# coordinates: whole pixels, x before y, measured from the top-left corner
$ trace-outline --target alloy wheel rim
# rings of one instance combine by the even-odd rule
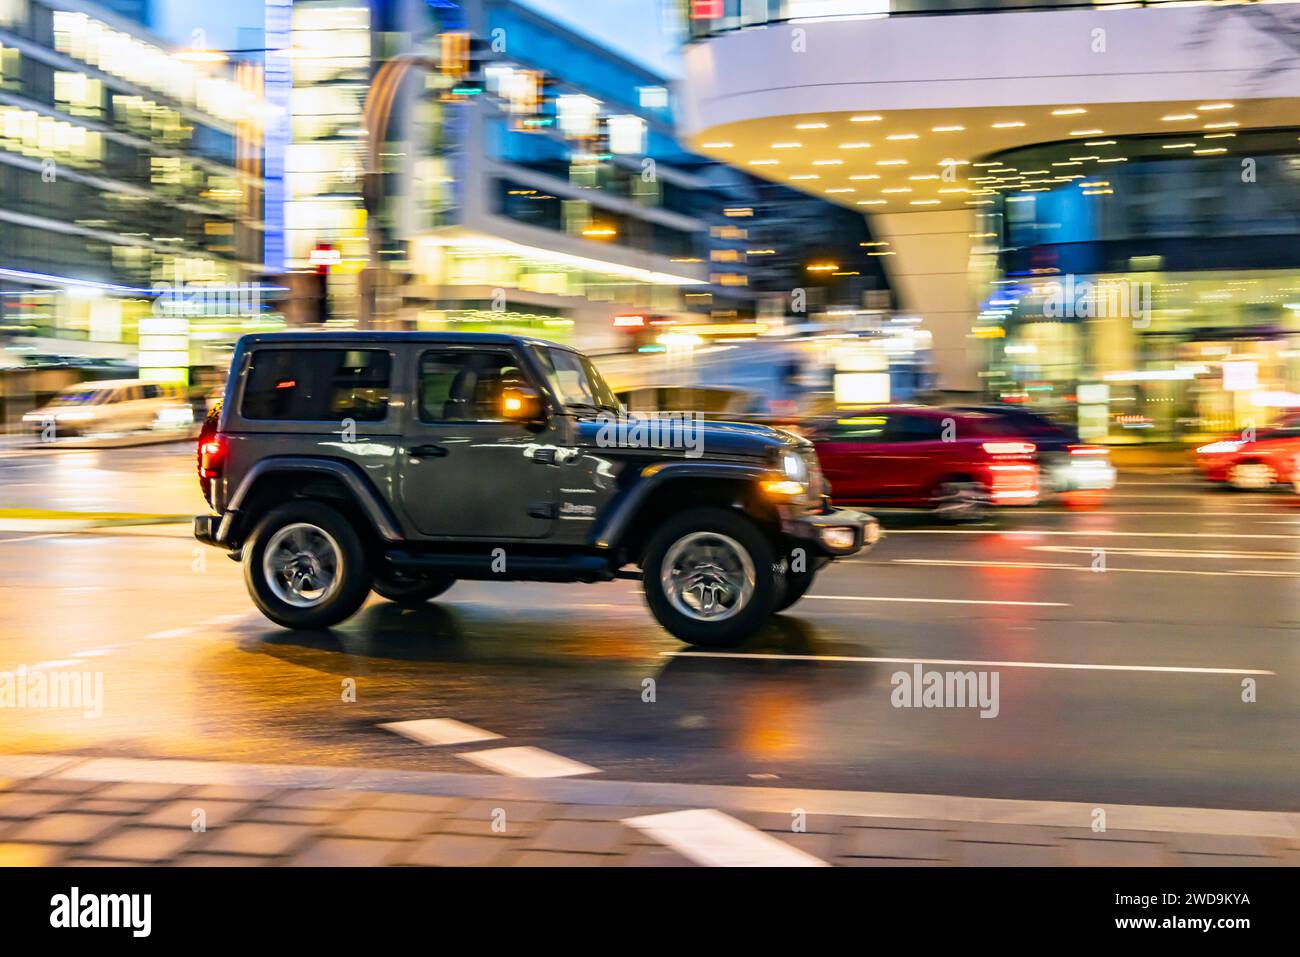
[[[299,608],[310,608],[327,601],[341,585],[342,552],[336,540],[327,531],[308,523],[293,523],[280,528],[272,535],[263,553],[263,573],[268,586],[281,601]]]
[[[963,483],[947,483],[941,489],[938,504],[935,511],[945,514],[967,514],[975,512],[983,505],[982,498],[977,488],[971,485]]]
[[[1233,466],[1231,482],[1237,488],[1254,489],[1265,488],[1273,484],[1274,478],[1272,471],[1268,466],[1260,463],[1246,463]]]
[[[673,608],[681,614],[698,621],[717,622],[730,619],[747,607],[754,593],[756,580],[754,564],[747,550],[734,539],[716,532],[693,532],[677,540],[669,549],[662,564],[661,585]]]

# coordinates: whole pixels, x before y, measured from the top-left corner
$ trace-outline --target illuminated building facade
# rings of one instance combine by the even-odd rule
[[[400,2],[365,5],[333,0],[299,0],[293,7],[293,141],[286,154],[286,238],[290,269],[311,269],[313,249],[339,251],[330,275],[334,321],[350,322],[372,241],[397,287],[396,301],[383,315],[417,327],[518,328],[591,346],[617,341],[612,319],[619,314],[673,315],[688,308],[687,291],[731,288],[733,270],[709,261],[709,220],[716,196],[675,140],[671,96],[664,78],[543,17],[506,0],[453,3]],[[397,90],[382,155],[384,173],[376,225],[366,217],[364,104],[368,81],[381,61],[403,52],[433,58],[438,68],[411,72]]]
[[[1293,3],[989,3],[984,0],[690,0],[676,4],[687,39],[680,119],[688,148],[866,214],[900,307],[919,316],[930,333],[942,386],[1050,408],[1076,417],[1086,436],[1111,441],[1188,439],[1270,420],[1284,406],[1300,405],[1300,226],[1296,203],[1300,169],[1300,58],[1293,42],[1300,6]]]
[[[0,0],[0,279],[2,322],[5,334],[58,339],[48,350],[139,357],[143,373],[161,379],[184,380],[191,344],[211,333],[241,331],[240,318],[256,318],[257,306],[237,292],[238,284],[256,281],[263,271],[260,143],[262,114],[260,66],[183,63],[165,43],[145,34],[139,24],[97,5],[76,0]],[[210,330],[192,308],[168,308],[167,321],[158,323],[154,301],[161,285],[198,284],[232,293]]]

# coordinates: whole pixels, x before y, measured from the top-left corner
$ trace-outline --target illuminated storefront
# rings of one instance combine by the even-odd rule
[[[1075,414],[1088,437],[1112,442],[1189,439],[1267,423],[1283,409],[1300,405],[1300,130],[1241,131],[1225,119],[1221,128],[1192,137],[1174,135],[1118,138],[1092,144],[1050,144],[999,154],[988,181],[995,199],[984,209],[980,230],[996,275],[975,328],[989,346],[988,383],[998,397]]]

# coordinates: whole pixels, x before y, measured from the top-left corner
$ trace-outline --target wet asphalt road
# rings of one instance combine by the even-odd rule
[[[950,528],[912,516],[887,516],[888,538],[869,556],[838,564],[820,576],[810,595],[732,658],[698,657],[654,624],[634,582],[588,585],[460,583],[435,604],[408,612],[374,597],[356,617],[331,633],[290,633],[260,618],[246,597],[239,565],[193,542],[180,525],[56,533],[26,530],[0,532],[0,672],[25,666],[104,672],[104,714],[0,708],[0,753],[58,753],[486,772],[456,754],[469,748],[424,746],[378,727],[385,722],[447,716],[591,766],[605,779],[898,791],[1075,801],[1300,810],[1300,503],[1292,494],[1209,492],[1176,474],[1128,474],[1102,508],[1074,511],[1057,505],[1005,511],[985,526]],[[199,508],[189,445],[0,456],[0,505],[184,513]],[[926,668],[997,671],[1000,713],[980,719],[977,710],[893,708],[891,676],[917,658],[963,662]],[[356,680],[357,701],[342,701],[347,679]],[[1257,701],[1241,700],[1246,679],[1256,683]],[[654,702],[643,701],[644,680],[654,679]]]

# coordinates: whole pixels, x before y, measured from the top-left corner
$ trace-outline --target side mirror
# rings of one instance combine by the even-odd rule
[[[501,411],[504,419],[523,422],[539,422],[545,419],[543,399],[540,392],[530,386],[513,386],[502,390]]]

